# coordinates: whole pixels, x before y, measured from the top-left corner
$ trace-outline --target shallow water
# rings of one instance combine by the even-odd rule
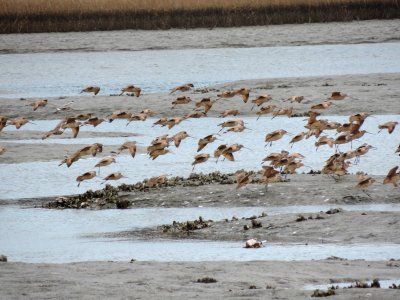
[[[352,258],[376,260],[394,258],[400,258],[400,245],[353,245],[349,246],[319,245],[293,245],[267,244],[266,248],[250,250],[242,248],[242,242],[177,241],[147,241],[131,239],[127,240],[103,238],[95,238],[107,233],[158,226],[164,224],[170,224],[174,220],[178,221],[193,220],[201,216],[205,219],[219,220],[233,217],[247,217],[265,212],[269,215],[292,213],[300,213],[325,211],[336,206],[324,205],[315,206],[257,207],[225,208],[160,208],[117,210],[55,210],[28,208],[21,208],[13,206],[0,207],[0,237],[1,253],[7,255],[10,261],[43,262],[64,262],[94,260],[129,260],[133,258],[141,260],[175,261],[228,260],[299,260],[322,259],[332,255],[348,258]],[[400,211],[400,204],[373,204],[371,205],[340,205],[346,211]]]
[[[107,131],[139,133],[137,137],[57,139],[39,140],[8,140],[9,142],[26,143],[41,143],[50,145],[54,143],[73,144],[86,144],[98,142],[108,145],[119,145],[128,140],[137,140],[141,146],[147,146],[154,137],[164,134],[172,135],[182,130],[186,130],[193,138],[184,139],[179,148],[171,147],[173,153],[161,156],[154,161],[150,160],[146,154],[139,154],[133,159],[128,155],[121,155],[116,158],[117,163],[102,169],[100,177],[84,182],[77,188],[75,178],[79,175],[92,169],[99,159],[92,157],[80,160],[68,168],[64,165],[57,167],[65,154],[60,154],[60,161],[32,162],[16,164],[1,164],[2,158],[0,156],[0,175],[2,179],[0,186],[0,199],[11,199],[66,195],[81,193],[89,189],[97,189],[102,188],[102,178],[113,171],[120,171],[127,177],[110,184],[134,183],[150,177],[165,174],[169,176],[188,176],[192,170],[191,164],[196,153],[198,139],[219,130],[218,124],[223,121],[218,118],[203,118],[185,121],[171,130],[160,127],[151,127],[155,119],[150,119],[144,122],[137,122],[127,127],[125,121],[116,121],[97,128],[83,127],[81,131]],[[235,162],[225,161],[219,161],[217,165],[213,158],[206,162],[195,167],[195,171],[208,173],[213,171],[232,172],[240,169],[257,170],[261,169],[261,160],[271,152],[278,152],[284,149],[294,152],[300,152],[305,156],[304,163],[307,167],[303,167],[297,172],[307,172],[311,169],[320,170],[328,157],[333,154],[335,150],[325,145],[315,151],[315,137],[297,143],[290,149],[287,144],[293,136],[285,136],[279,141],[273,143],[272,147],[265,147],[264,138],[267,133],[277,129],[284,128],[293,134],[298,134],[306,123],[303,118],[261,118],[258,122],[253,116],[244,118],[246,126],[252,129],[242,133],[233,133],[221,134],[219,140],[206,147],[202,152],[212,154],[219,144],[228,143],[241,143],[252,150],[243,149],[235,154]],[[353,173],[361,171],[376,175],[386,175],[389,169],[398,164],[398,157],[394,153],[400,139],[400,130],[396,129],[390,136],[387,132],[378,133],[378,124],[390,121],[399,120],[399,116],[391,115],[366,118],[363,128],[373,134],[365,134],[361,141],[353,141],[353,149],[364,143],[376,146],[377,150],[370,150],[366,155],[362,157],[360,163],[349,167],[349,172]],[[48,131],[58,121],[36,121],[37,125],[30,124],[26,125],[25,130]],[[346,122],[348,117],[336,116],[326,116],[330,121]],[[340,145],[340,151],[346,151],[351,149],[351,145]],[[334,136],[335,131],[327,131],[328,135]],[[9,130],[16,130],[8,127],[4,131],[5,135]]]
[[[98,85],[102,87],[102,94],[118,93],[125,84],[135,84],[141,86],[144,93],[155,92],[165,92],[173,86],[192,81],[196,87],[207,86],[219,83],[247,79],[355,74],[400,72],[400,43],[378,43],[374,44],[326,45],[279,47],[249,48],[203,49],[134,51],[84,52],[33,53],[27,54],[0,54],[0,96],[9,98],[28,97],[76,96],[85,85]]]

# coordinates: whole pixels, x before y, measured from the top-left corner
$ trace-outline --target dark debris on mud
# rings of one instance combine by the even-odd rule
[[[209,174],[197,173],[193,173],[187,178],[177,176],[169,178],[166,182],[150,187],[146,184],[149,179],[133,184],[122,184],[118,187],[114,187],[110,185],[106,185],[103,189],[95,191],[89,190],[85,193],[69,197],[59,197],[53,200],[47,202],[42,205],[43,208],[58,209],[63,209],[106,208],[115,208],[122,209],[129,208],[132,203],[128,200],[124,199],[127,193],[138,192],[147,192],[153,189],[160,189],[170,187],[182,186],[184,187],[191,186],[196,187],[209,184],[234,184],[235,180],[233,174],[224,174],[220,172],[214,172]]]

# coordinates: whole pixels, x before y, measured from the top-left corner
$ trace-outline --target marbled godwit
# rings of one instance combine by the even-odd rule
[[[145,181],[145,182],[142,187],[151,188],[158,186],[167,182],[167,180],[168,180],[166,175],[159,175],[161,176],[152,177]]]
[[[138,113],[140,114],[132,114],[130,118],[128,118],[128,121],[126,125],[127,127],[131,122],[136,121],[145,121],[147,119],[148,115],[143,113]]]
[[[63,124],[61,125],[61,129],[64,129],[69,128],[72,130],[73,138],[76,138],[79,133],[79,129],[81,125],[81,123],[76,121],[75,118],[67,118]]]
[[[84,125],[93,125],[91,126],[95,127],[99,125],[106,120],[102,119],[104,118],[100,118],[95,116],[96,117],[92,117],[88,119],[84,122]]]
[[[85,173],[77,177],[76,180],[78,183],[77,187],[78,186],[79,187],[82,181],[87,180],[89,180],[95,177],[96,177],[96,172],[94,171],[88,171],[90,172],[85,172]]]
[[[294,161],[289,161],[287,165],[285,166],[284,167],[283,172],[287,174],[294,174],[298,168],[299,168],[305,165],[300,161],[296,160],[292,160]]]
[[[195,167],[195,165],[206,162],[210,157],[210,154],[200,153],[202,154],[198,154],[194,157],[194,161],[192,163],[193,168],[192,169],[192,173]]]
[[[157,150],[163,150],[168,147],[169,147],[169,141],[167,140],[160,140],[162,141],[155,142],[151,144],[151,145],[147,147],[147,153],[149,154],[154,151]]]
[[[100,87],[96,86],[89,86],[85,88],[79,93],[84,93],[82,92],[89,93],[94,93],[92,94],[97,95],[99,93],[100,89]]]
[[[93,167],[99,168],[99,175],[100,173],[100,167],[102,167],[110,165],[111,163],[115,163],[116,162],[115,158],[111,156],[108,156],[103,158]]]
[[[366,112],[362,112],[360,113],[354,114],[349,117],[349,121],[350,123],[355,122],[362,123],[369,115],[370,117],[370,114]]]
[[[154,150],[149,153],[150,158],[153,160],[155,160],[158,156],[163,155],[164,155],[171,152],[170,150],[166,149],[162,149],[158,150]]]
[[[77,120],[84,121],[89,119],[94,115],[91,113],[86,113],[84,114],[80,114],[75,116],[74,118]]]
[[[191,83],[188,83],[186,84],[172,88],[170,94],[171,94],[177,91],[185,92],[188,91],[194,87],[195,86]]]
[[[8,120],[8,125],[13,125],[17,128],[15,129],[19,129],[23,126],[28,123],[34,124],[36,124],[23,117],[19,117],[11,120]]]
[[[187,133],[186,131],[182,131],[180,132],[179,132],[173,136],[172,135],[172,140],[173,140],[176,147],[178,148],[182,140],[188,137],[190,137]]]
[[[280,175],[280,172],[274,169],[273,167],[269,166],[263,166],[264,172],[260,180],[260,183],[266,184],[265,185],[266,190],[268,190],[268,184],[271,183],[283,181]]]
[[[59,113],[61,111],[68,110],[72,107],[71,106],[74,102],[75,101],[71,101],[59,107],[57,107],[55,112],[53,113]]]
[[[173,109],[177,106],[175,105],[182,105],[187,104],[191,102],[192,102],[191,98],[187,96],[179,96],[181,97],[177,97],[172,103],[172,105],[171,109]]]
[[[235,160],[233,154],[235,152],[239,151],[243,148],[252,150],[246,147],[241,144],[231,144],[233,145],[229,146],[222,150],[221,155],[225,157],[223,158],[230,160],[228,161],[233,161]]]
[[[184,115],[184,119],[194,118],[198,118],[207,117],[206,113],[204,112],[194,112],[190,113],[185,116]]]
[[[75,154],[81,157],[89,155],[91,155],[94,157],[98,154],[96,153],[101,153],[103,150],[103,145],[99,143],[96,143],[86,146],[75,152]]]
[[[249,98],[250,90],[246,88],[241,88],[239,89],[238,89],[234,91],[236,95],[240,95],[244,103],[248,103],[247,102]]]
[[[168,119],[167,124],[168,129],[172,129],[175,126],[181,123],[184,119],[185,118],[180,117],[176,117],[174,118]]]
[[[270,143],[270,146],[272,146],[272,142],[276,141],[280,139],[286,134],[288,133],[288,132],[282,129],[279,130],[276,130],[266,135],[265,140],[268,146],[268,143]]]
[[[326,136],[321,136],[318,141],[315,142],[316,150],[317,151],[320,146],[323,145],[329,145],[330,148],[332,148],[335,143],[335,140],[333,138]]]
[[[126,176],[125,176],[120,172],[114,172],[106,176],[103,180],[105,180],[100,184],[104,184],[106,181],[113,180],[118,180],[122,178],[126,178]]]
[[[261,107],[260,109],[261,110],[255,113],[258,115],[257,120],[261,117],[261,115],[272,113],[276,107],[276,105],[269,105],[265,107]]]
[[[241,124],[231,127],[224,132],[224,133],[233,132],[242,132],[246,129],[250,129],[251,131],[251,129],[243,125],[239,125]]]
[[[154,116],[156,114],[153,110],[149,109],[145,109],[143,110],[139,113],[144,114],[145,114],[150,117]]]
[[[291,108],[286,108],[278,109],[277,111],[273,112],[273,115],[272,119],[276,118],[274,117],[285,115],[289,117],[289,119],[292,115],[293,111],[293,107],[289,107]]]
[[[224,117],[232,115],[233,116],[235,116],[240,112],[236,109],[230,109],[226,110],[220,113],[220,117],[223,117],[224,119]]]
[[[0,114],[0,133],[7,125],[8,118],[4,116],[1,116]]]
[[[249,172],[241,171],[243,172],[237,172],[234,174],[236,178],[237,186],[236,184],[236,189],[239,189],[251,183],[253,179],[253,175]]]
[[[238,119],[236,120],[231,120],[218,124],[218,126],[222,126],[221,127],[220,131],[227,127],[232,127],[240,125],[244,126],[244,121],[242,119]]]
[[[67,166],[69,168],[72,164],[80,159],[80,156],[76,153],[70,156],[65,156],[65,157],[58,166],[60,166],[64,164],[64,162]]]
[[[126,142],[118,148],[118,150],[116,154],[118,155],[124,150],[129,150],[130,154],[131,154],[132,158],[134,158],[136,153],[136,146],[137,142],[135,141],[128,141]]]
[[[119,96],[123,95],[125,93],[132,93],[137,97],[139,97],[141,93],[141,88],[139,87],[137,87],[133,85],[127,85],[127,86],[121,89],[121,92]]]
[[[115,111],[110,115],[109,122],[111,122],[115,119],[127,119],[131,118],[132,114],[131,112],[118,110],[116,111]]]
[[[165,126],[168,124],[168,118],[163,117],[165,118],[160,118],[158,121],[154,122],[152,127],[157,126],[155,125],[160,125],[164,127]]]
[[[328,99],[329,100],[341,100],[345,99],[348,95],[344,93],[335,91],[336,92],[332,92],[331,95]]]
[[[391,169],[390,170],[387,175],[384,179],[383,184],[388,184],[390,183],[394,185],[394,187],[398,187],[398,185],[397,183],[400,179],[400,173],[397,173],[398,166],[395,167]]]
[[[222,144],[217,147],[217,148],[214,152],[214,158],[216,158],[216,163],[217,163],[219,158],[222,154],[223,151],[228,148],[227,144]]]
[[[225,91],[219,94],[217,94],[217,97],[221,98],[225,98],[226,99],[234,97],[236,94],[236,92],[234,91]]]
[[[34,111],[35,111],[40,107],[45,107],[47,105],[48,101],[47,99],[42,99],[44,100],[38,100],[29,104],[29,106],[32,106],[33,110]]]
[[[364,193],[370,197],[371,197],[366,191],[365,189],[371,186],[375,181],[375,179],[374,179],[369,176],[362,174],[358,176],[357,175],[358,182],[356,186],[355,187],[362,190]]]
[[[389,122],[379,125],[378,128],[380,129],[378,133],[382,131],[383,129],[387,129],[389,134],[391,134],[394,130],[397,124],[398,124],[397,120],[396,122]]]
[[[209,96],[208,98],[204,98],[199,101],[195,103],[196,108],[204,107],[204,113],[207,113],[212,107],[215,102],[214,100],[213,102]]]
[[[332,102],[330,101],[323,101],[323,102],[311,106],[311,109],[325,109],[329,108],[332,104]]]
[[[296,103],[301,103],[302,100],[304,100],[304,96],[292,96],[287,99],[287,100],[291,102],[291,103],[298,102]]]
[[[1,147],[0,145],[0,155],[4,154],[7,150],[5,147]]]
[[[251,101],[253,104],[252,108],[250,109],[253,110],[256,105],[259,106],[260,106],[265,103],[271,100],[272,99],[271,95],[261,95],[259,96],[255,99]]]
[[[303,140],[307,133],[306,132],[302,132],[298,134],[293,137],[292,140],[288,143],[291,144],[291,148],[293,147],[294,143],[296,143],[302,140]]]
[[[358,163],[360,160],[360,156],[367,154],[370,149],[376,149],[376,148],[372,146],[365,143],[364,144],[360,146],[356,149],[354,150],[354,154],[356,157],[356,162],[354,163]]]
[[[200,139],[199,139],[198,143],[198,147],[197,152],[199,152],[200,151],[210,143],[214,142],[217,139],[215,135],[212,134]]]

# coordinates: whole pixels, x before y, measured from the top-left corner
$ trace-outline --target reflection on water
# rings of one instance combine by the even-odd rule
[[[133,159],[128,155],[121,155],[116,158],[117,162],[101,170],[101,176],[85,182],[78,188],[74,179],[79,175],[92,169],[99,159],[91,157],[79,160],[68,169],[65,165],[57,167],[64,154],[60,154],[60,161],[20,163],[22,164],[0,164],[0,174],[2,181],[0,188],[0,199],[7,199],[52,196],[82,193],[89,189],[95,189],[103,188],[100,184],[104,176],[118,170],[128,177],[110,184],[117,185],[124,183],[134,183],[150,177],[165,174],[169,176],[187,176],[191,173],[193,157],[197,154],[197,139],[219,130],[218,124],[222,121],[218,118],[201,118],[183,122],[171,130],[160,127],[151,127],[155,119],[150,119],[145,122],[136,122],[132,128],[126,127],[124,121],[114,122],[98,129],[87,127],[81,129],[87,131],[100,130],[98,131],[134,132],[142,134],[136,137],[116,138],[70,139],[26,140],[12,141],[20,143],[71,143],[84,144],[88,142],[98,142],[108,145],[118,145],[128,140],[136,140],[143,146],[147,146],[154,137],[164,134],[172,135],[182,130],[187,130],[195,139],[185,139],[177,149],[171,146],[173,153],[161,156],[154,161],[149,159],[146,154],[139,154]],[[252,150],[243,149],[235,154],[235,162],[221,161],[216,164],[213,158],[207,162],[196,166],[195,171],[208,173],[214,171],[231,172],[242,169],[260,170],[262,159],[271,152],[278,152],[284,149],[294,152],[299,152],[305,155],[304,164],[308,167],[302,167],[298,172],[307,172],[312,168],[316,170],[321,169],[326,159],[334,153],[334,149],[322,145],[316,152],[314,144],[315,137],[296,143],[291,150],[288,146],[291,136],[285,136],[279,141],[273,143],[272,147],[265,147],[264,138],[266,134],[274,130],[284,128],[292,134],[302,131],[305,124],[304,118],[262,118],[258,121],[253,117],[245,117],[244,122],[253,130],[242,133],[221,134],[220,140],[206,147],[202,152],[212,154],[218,145],[224,143],[241,143]],[[386,132],[378,133],[378,125],[388,121],[399,120],[399,116],[384,115],[366,119],[363,128],[371,133],[364,135],[361,141],[354,141],[352,145],[340,145],[340,151],[346,151],[359,146],[363,143],[367,143],[377,147],[362,157],[360,163],[351,165],[348,170],[352,173],[360,171],[376,175],[386,175],[389,169],[398,164],[398,157],[394,153],[400,139],[400,130],[396,130],[390,135]],[[26,125],[27,130],[49,131],[56,121],[36,121],[37,125],[30,124]],[[323,118],[343,123],[347,122],[348,118],[339,116],[327,116]],[[327,131],[328,135],[334,136],[335,131]],[[16,129],[8,128],[4,131]]]
[[[5,54],[0,55],[0,91],[3,91],[2,97],[14,98],[25,97],[73,96],[79,93],[83,86],[93,84],[101,86],[103,94],[119,93],[122,86],[133,83],[141,86],[144,93],[166,91],[173,86],[192,81],[196,87],[207,86],[217,83],[246,79],[353,74],[400,72],[400,43],[377,43],[375,44],[329,45],[251,48],[201,49],[112,52],[96,52]]]
[[[319,245],[292,245],[269,244],[264,248],[255,250],[243,249],[242,242],[174,241],[147,241],[91,238],[105,232],[115,232],[156,226],[170,223],[174,220],[179,221],[194,219],[200,215],[206,219],[220,220],[234,216],[241,217],[248,217],[266,212],[270,215],[288,213],[325,211],[333,206],[326,205],[312,206],[266,207],[217,208],[162,208],[92,211],[94,210],[54,210],[30,208],[26,209],[10,206],[0,208],[0,237],[1,253],[6,254],[10,261],[43,262],[62,262],[96,260],[129,260],[133,258],[142,260],[176,261],[229,260],[300,260],[323,259],[332,255],[350,259],[356,258],[360,259],[377,260],[393,258],[400,258],[400,245],[353,245],[349,246]],[[340,205],[345,210],[361,210],[400,211],[400,205],[390,204],[371,205]]]

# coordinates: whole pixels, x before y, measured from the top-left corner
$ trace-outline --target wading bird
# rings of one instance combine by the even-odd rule
[[[276,130],[266,135],[265,140],[268,146],[268,143],[270,143],[270,146],[272,146],[272,142],[276,141],[280,139],[286,134],[288,133],[288,132],[282,129],[279,130]]]
[[[307,133],[306,132],[302,132],[298,134],[293,137],[289,143],[290,145],[291,143],[291,148],[293,147],[294,143],[296,143],[302,140],[303,140]]]
[[[235,116],[240,112],[236,109],[230,109],[226,110],[220,113],[220,117],[223,117],[224,119],[224,117],[232,115],[233,116]]]
[[[4,116],[0,115],[0,133],[7,125],[8,118]]]
[[[111,122],[115,119],[127,119],[131,118],[132,114],[131,112],[118,110],[116,111],[115,111],[110,115],[109,122]]]
[[[80,114],[75,116],[74,118],[77,120],[84,121],[89,119],[94,115],[91,113],[86,113],[84,114]]]
[[[289,119],[292,115],[293,111],[293,107],[289,107],[291,108],[286,108],[278,109],[277,111],[273,112],[273,116],[272,119],[273,119],[278,116],[285,115],[289,117]]]
[[[82,181],[87,180],[89,180],[95,177],[96,177],[96,172],[94,171],[88,171],[90,172],[85,172],[85,173],[77,177],[76,180],[78,183],[77,187],[78,186],[79,187]]]
[[[240,95],[244,103],[248,103],[247,102],[249,98],[250,90],[246,88],[241,88],[239,89],[238,89],[234,91],[236,95]]]
[[[191,83],[188,83],[186,84],[172,88],[170,94],[171,94],[177,91],[185,92],[188,91],[194,87],[195,86]]]
[[[199,139],[198,143],[198,147],[197,152],[199,152],[200,151],[210,143],[214,142],[217,139],[215,135],[212,134],[200,139]]]
[[[141,93],[141,88],[133,85],[128,85],[121,89],[121,93],[118,95],[120,96],[124,94],[125,93],[132,93],[137,97],[139,97]]]
[[[16,129],[20,129],[23,126],[28,123],[34,124],[36,124],[23,117],[19,117],[11,120],[8,120],[8,124],[6,125],[14,125]]]
[[[236,94],[236,92],[234,91],[225,91],[219,94],[217,94],[217,97],[222,98],[228,99],[229,98],[233,98]]]
[[[335,91],[336,92],[332,92],[331,95],[328,99],[329,100],[341,100],[345,99],[348,95],[344,93]]]
[[[174,118],[168,119],[167,124],[166,122],[168,129],[172,129],[175,126],[181,123],[184,119],[185,118],[180,117],[176,117]]]
[[[82,90],[81,91],[80,93],[84,93],[82,92],[88,93],[94,93],[92,94],[97,95],[99,93],[100,89],[100,87],[96,86],[89,86],[87,87]]]
[[[271,100],[272,99],[271,95],[261,95],[259,96],[255,99],[251,101],[253,104],[252,108],[250,109],[253,110],[256,105],[259,106],[260,106],[265,103]]]
[[[100,168],[103,167],[110,165],[111,163],[115,163],[116,161],[114,157],[108,156],[103,158],[93,167],[99,168],[99,175],[100,173]]]
[[[296,103],[301,103],[302,100],[304,100],[304,96],[292,96],[287,99],[287,100],[291,102],[291,103],[298,102]]]
[[[375,181],[376,180],[368,176],[362,173],[357,176],[358,183],[355,187],[362,190],[364,193],[370,197],[372,197],[364,190],[367,188],[372,185]]]
[[[118,148],[118,150],[116,154],[118,155],[124,150],[129,150],[130,153],[133,159],[135,157],[136,151],[137,150],[136,145],[137,142],[135,141],[128,141],[126,142]]]
[[[261,110],[255,113],[258,115],[257,120],[261,117],[261,115],[272,113],[273,113],[273,112],[276,107],[276,105],[269,105],[265,107],[261,107],[260,109]]]
[[[389,171],[387,175],[384,179],[383,184],[389,184],[389,183],[394,185],[394,187],[398,187],[398,185],[397,183],[400,179],[400,173],[397,173],[398,166],[396,166]]]
[[[4,154],[7,150],[5,147],[1,147],[0,145],[0,155]]]
[[[114,172],[106,176],[103,180],[105,180],[100,184],[104,184],[106,181],[113,180],[118,180],[124,177],[125,178],[127,177],[121,174],[123,173],[119,172]]]
[[[210,155],[211,154],[200,153],[202,154],[198,154],[194,157],[194,161],[192,163],[193,169],[192,167],[192,172],[194,171],[195,165],[206,162],[209,159]]]
[[[382,131],[383,129],[387,129],[389,134],[391,134],[394,130],[397,124],[398,124],[397,120],[396,122],[389,122],[379,125],[378,128],[380,129],[378,133]]]
[[[154,150],[149,153],[150,158],[153,160],[154,160],[161,155],[164,155],[171,152],[170,150],[166,149],[160,149],[158,150]]]
[[[152,177],[148,179],[144,182],[143,187],[147,188],[151,188],[156,187],[167,182],[167,180],[168,180],[166,175],[159,175],[161,176]]]
[[[171,139],[173,140],[176,147],[178,148],[182,140],[183,140],[188,137],[190,137],[187,133],[186,131],[183,131],[179,132],[173,136],[172,137]]]
[[[186,96],[179,96],[181,97],[177,97],[172,103],[172,105],[171,109],[173,109],[177,106],[175,105],[180,105],[187,104],[191,102],[192,102],[191,98]]]
[[[104,118],[100,118],[95,116],[93,117],[91,117],[84,122],[84,125],[93,125],[91,126],[95,127],[99,125],[106,120],[102,119]]]
[[[32,106],[33,110],[34,111],[35,111],[40,107],[45,107],[47,105],[48,101],[47,99],[42,99],[44,100],[38,100],[29,104],[29,106]]]
[[[216,101],[212,101],[210,97],[206,98],[204,98],[199,101],[195,103],[196,108],[204,107],[204,113],[206,114],[212,107],[215,102]]]
[[[238,120],[231,120],[218,124],[218,126],[222,126],[221,127],[220,131],[224,129],[222,128],[230,127],[234,127],[239,125],[244,126],[244,121],[240,119],[236,119]]]
[[[220,144],[214,152],[214,158],[216,158],[216,163],[217,163],[219,158],[222,154],[223,151],[227,148],[228,148],[227,144],[222,144],[221,146]]]
[[[323,102],[311,106],[311,109],[325,109],[329,108],[332,104],[332,102],[330,101],[323,101]]]
[[[236,184],[237,182],[236,189],[239,189],[251,183],[253,179],[254,175],[249,172],[241,171],[243,172],[237,172],[234,174],[236,178]]]
[[[160,118],[158,121],[154,122],[152,127],[157,126],[155,125],[160,125],[164,127],[165,126],[168,124],[168,119],[166,118]]]

